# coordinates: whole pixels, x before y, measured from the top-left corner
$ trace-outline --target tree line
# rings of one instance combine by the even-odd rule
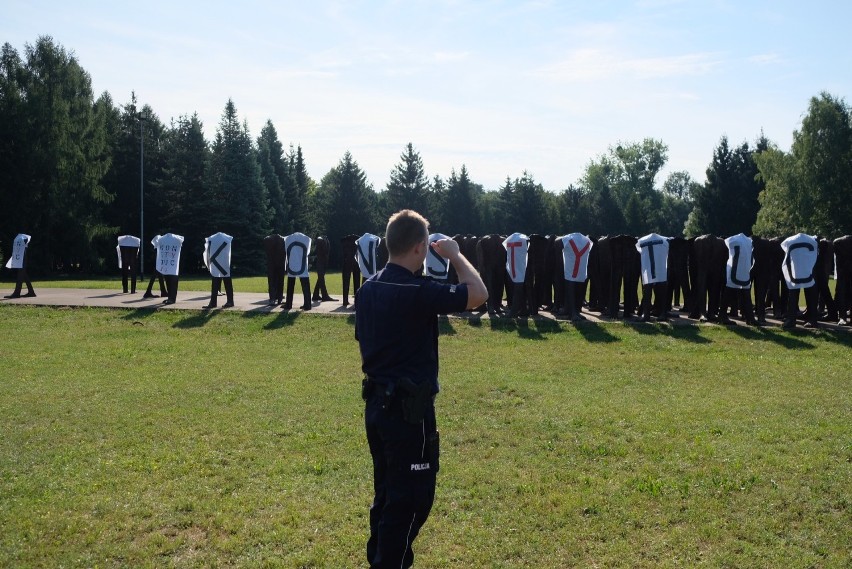
[[[6,42],[0,60],[0,256],[18,232],[34,235],[29,264],[33,273],[110,272],[114,268],[116,235],[140,233],[140,199],[144,199],[144,236],[147,242],[155,233],[176,232],[185,236],[184,271],[202,271],[203,238],[220,230],[235,237],[233,266],[241,275],[265,271],[262,238],[270,233],[326,235],[334,246],[345,234],[381,233],[389,213],[408,207],[425,213],[435,230],[448,234],[528,233],[561,234],[574,230],[593,235],[661,233],[670,236],[757,234],[769,237],[803,232],[831,237],[852,233],[852,111],[844,100],[824,92],[812,98],[789,152],[782,151],[761,133],[755,142],[734,146],[722,135],[701,184],[684,171],[673,171],[662,181],[660,174],[668,162],[668,147],[659,139],[619,143],[589,161],[580,180],[560,190],[546,189],[528,172],[507,180],[497,189],[487,189],[472,179],[464,163],[444,177],[428,177],[421,157],[411,142],[404,148],[383,189],[377,192],[349,151],[318,181],[310,179],[301,146],[285,145],[270,120],[254,139],[232,100],[227,100],[213,140],[206,140],[197,114],[183,115],[163,123],[153,109],[135,99],[118,106],[107,91],[95,98],[90,77],[71,52],[44,35],[20,53]],[[332,247],[332,263],[339,263],[339,247]]]

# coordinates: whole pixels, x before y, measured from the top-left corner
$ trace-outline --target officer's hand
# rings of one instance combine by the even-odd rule
[[[431,243],[431,247],[443,258],[451,259],[459,255],[459,246],[457,242],[451,239],[440,239]]]

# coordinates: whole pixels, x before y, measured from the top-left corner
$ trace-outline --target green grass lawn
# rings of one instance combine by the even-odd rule
[[[435,508],[415,546],[416,567],[677,567],[844,568],[852,565],[852,335],[848,332],[619,324],[570,326],[554,322],[452,321],[442,326],[442,393],[437,400],[442,457]],[[0,567],[363,567],[372,474],[363,428],[358,351],[351,319],[298,314],[77,309],[0,305]]]

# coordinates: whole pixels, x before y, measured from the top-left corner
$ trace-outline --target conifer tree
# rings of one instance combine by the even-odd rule
[[[210,149],[204,137],[202,124],[196,112],[190,117],[182,116],[173,124],[164,137],[165,165],[160,180],[154,182],[158,190],[159,198],[164,207],[157,224],[152,224],[146,234],[146,238],[151,235],[168,231],[179,233],[185,237],[184,245],[183,270],[190,272],[204,272],[202,256],[204,239],[219,230],[218,225],[222,221],[213,194],[207,187],[210,165]]]
[[[312,182],[307,172],[301,146],[297,146],[295,151],[291,145],[288,157],[290,175],[287,182],[284,186],[286,198],[291,208],[291,216],[294,229],[302,232],[307,231],[310,216],[308,210],[307,199]]]
[[[293,182],[288,161],[284,155],[283,146],[271,121],[268,120],[262,129],[260,135],[257,140],[258,156],[262,179],[268,193],[272,212],[272,216],[270,221],[273,231],[285,235],[289,234],[292,230],[291,207],[287,200],[287,195]]]
[[[463,164],[458,174],[453,169],[447,183],[446,197],[443,206],[444,227],[449,234],[476,234],[479,230],[476,195],[482,192],[481,186],[477,186],[471,181],[466,166]]]
[[[730,148],[727,137],[723,137],[714,151],[713,158],[706,171],[706,181],[704,185],[697,188],[694,195],[694,206],[686,223],[686,234],[691,237],[703,234],[712,234],[725,237],[742,232],[749,233],[756,219],[759,208],[758,197],[763,188],[763,183],[757,178],[758,170],[755,156],[767,149],[768,141],[763,137],[758,139],[755,150],[752,150],[746,142],[736,148]]]
[[[1,64],[0,123],[4,123],[4,129],[14,128],[15,132],[3,137],[4,173],[2,195],[3,211],[1,232],[5,235],[23,231],[32,235],[38,244],[30,252],[30,268],[35,272],[46,269],[66,271],[96,269],[100,264],[94,252],[94,243],[110,235],[114,230],[103,222],[103,208],[112,198],[101,183],[109,165],[106,141],[107,117],[103,105],[96,108],[89,75],[80,65],[75,56],[46,36],[41,36],[34,45],[26,44],[23,61],[9,44],[3,46]]]
[[[145,246],[151,235],[168,230],[161,227],[164,210],[157,183],[162,180],[164,155],[162,151],[166,136],[165,128],[149,106],[139,107],[135,93],[131,93],[131,101],[119,108],[113,106],[110,99],[104,102],[104,110],[107,114],[108,148],[111,165],[104,178],[103,183],[107,191],[115,197],[105,210],[105,218],[116,234],[129,234],[140,236],[142,211],[140,205],[144,205]],[[140,172],[143,147],[144,143],[144,170]],[[140,204],[141,192],[144,188],[144,203]],[[153,266],[146,260],[146,265]]]
[[[340,262],[339,249],[339,238],[349,234],[362,234],[366,232],[380,233],[379,225],[375,219],[375,195],[364,174],[350,153],[347,151],[336,167],[331,169],[323,178],[313,200],[317,215],[317,229],[329,238],[332,248],[330,261],[336,264]]]
[[[430,207],[430,187],[420,155],[414,149],[412,143],[408,143],[403,153],[400,157],[400,162],[393,168],[387,187],[386,205],[388,209],[384,212],[387,216],[402,209],[414,209],[428,218],[431,214]]]
[[[261,272],[265,266],[265,255],[263,251],[263,238],[270,233],[270,220],[272,216],[267,191],[263,183],[254,146],[246,123],[240,123],[234,103],[229,98],[222,116],[213,145],[210,186],[217,209],[222,214],[219,230],[232,235],[234,239],[232,266],[243,274]]]

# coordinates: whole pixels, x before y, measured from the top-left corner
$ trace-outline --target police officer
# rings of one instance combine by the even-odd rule
[[[412,543],[429,514],[434,499],[436,475],[438,470],[438,434],[435,420],[434,397],[438,392],[438,315],[472,309],[483,304],[487,298],[486,285],[452,239],[441,239],[429,245],[428,221],[412,210],[403,210],[391,216],[385,233],[389,256],[388,264],[356,292],[356,338],[359,342],[364,374],[365,428],[373,463],[375,496],[370,511],[370,537],[367,544],[367,556],[371,568],[410,567],[413,562]],[[423,266],[429,247],[450,262],[457,271],[459,284],[445,284],[417,275]]]

